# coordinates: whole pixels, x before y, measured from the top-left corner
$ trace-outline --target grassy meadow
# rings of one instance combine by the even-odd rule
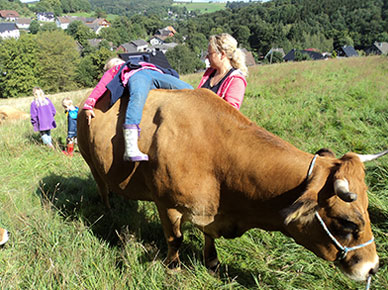
[[[49,96],[57,109],[57,128],[51,132],[57,149],[51,150],[43,146],[28,120],[7,122],[0,126],[0,226],[7,228],[11,233],[9,242],[0,249],[0,289],[174,289],[178,290],[207,289],[305,289],[324,290],[365,289],[365,284],[349,280],[334,265],[319,258],[280,233],[253,229],[233,240],[217,239],[216,244],[222,265],[219,275],[210,275],[202,263],[203,238],[200,232],[189,224],[184,225],[184,240],[181,250],[182,270],[170,272],[163,265],[167,250],[157,212],[152,203],[124,200],[116,195],[113,199],[113,212],[106,211],[99,198],[95,183],[85,162],[77,151],[72,159],[59,152],[66,139],[66,119],[60,104],[63,96],[71,96],[77,104],[91,91],[84,90]],[[251,67],[246,95],[241,112],[255,122],[305,151],[314,152],[323,147],[331,148],[339,157],[349,151],[365,154],[378,152],[388,148],[388,57],[364,57],[358,58],[268,65]],[[380,260],[380,272],[372,279],[371,289],[388,289],[388,156],[366,164],[366,182],[369,187],[369,209]],[[19,99],[0,99],[0,106],[8,104],[28,113],[32,97]],[[201,74],[183,75],[182,79],[196,86]]]
[[[194,3],[187,1],[189,2],[175,2],[174,1],[173,6],[184,7],[189,11],[195,11],[201,14],[210,13],[216,12],[216,11],[225,9],[226,5],[226,3],[215,3],[195,2]]]

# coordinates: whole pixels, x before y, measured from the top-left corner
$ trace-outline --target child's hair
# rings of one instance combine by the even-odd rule
[[[47,102],[44,92],[41,88],[36,86],[36,87],[33,88],[33,92],[35,103],[36,101],[37,106],[47,105],[48,104],[48,100]]]
[[[62,101],[62,105],[65,109],[66,108],[72,105],[73,103],[70,97],[66,97],[65,98],[64,97]]]
[[[106,63],[104,67],[104,71],[107,71],[117,65],[119,65],[123,63],[125,63],[125,61],[117,57],[113,58],[112,58]]]
[[[238,44],[236,39],[228,33],[221,33],[223,34],[213,35],[209,38],[209,44],[215,51],[220,53],[224,52],[227,57],[230,61],[232,67],[241,71],[244,76],[248,76],[248,71],[247,67],[245,63],[245,54],[242,50],[237,47]]]

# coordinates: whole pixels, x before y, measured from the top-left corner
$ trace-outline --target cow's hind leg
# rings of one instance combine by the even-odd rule
[[[205,262],[205,266],[209,269],[209,271],[214,273],[217,272],[220,265],[220,263],[218,259],[217,252],[215,246],[214,239],[210,236],[206,234],[204,234],[205,238],[204,257]]]
[[[160,217],[168,247],[168,253],[166,258],[165,263],[168,267],[173,269],[175,268],[179,268],[180,264],[179,255],[179,248],[183,240],[183,236],[181,232],[181,222],[182,214],[174,208],[166,208],[158,206],[158,209]]]

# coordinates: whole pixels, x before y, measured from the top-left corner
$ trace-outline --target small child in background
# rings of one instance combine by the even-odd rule
[[[68,126],[68,130],[66,142],[67,142],[66,149],[63,153],[69,156],[73,156],[74,146],[74,145],[77,141],[77,123],[78,107],[74,106],[72,101],[69,97],[65,97],[62,101],[62,105],[65,109],[65,113],[67,114]]]
[[[54,149],[52,142],[51,133],[51,129],[56,128],[56,123],[54,117],[56,114],[56,110],[50,99],[46,97],[42,89],[38,87],[34,87],[33,90],[34,99],[31,104],[30,111],[31,119],[31,123],[33,126],[35,132],[40,131],[41,138],[44,144]]]

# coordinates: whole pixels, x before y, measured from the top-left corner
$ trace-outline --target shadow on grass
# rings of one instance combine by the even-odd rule
[[[369,205],[368,211],[370,216],[371,222],[372,224],[380,229],[385,232],[388,232],[388,228],[387,217],[388,219],[387,213],[381,210],[376,207]]]
[[[125,243],[127,235],[133,235],[147,248],[148,252],[141,260],[150,261],[157,256],[162,260],[167,256],[167,247],[155,204],[149,202],[135,201],[129,201],[113,193],[109,199],[113,210],[106,209],[100,199],[93,177],[89,175],[87,179],[76,177],[68,178],[53,174],[42,179],[35,193],[40,197],[43,204],[48,204],[57,211],[66,219],[77,220],[81,219],[91,230],[96,237],[107,242],[111,247],[120,246]],[[182,262],[190,267],[194,258],[202,262],[203,234],[191,225],[185,224],[182,229],[185,239],[180,249],[180,257]],[[256,286],[252,273],[235,265],[224,264],[222,262],[218,277],[223,280],[234,280],[248,288]]]

